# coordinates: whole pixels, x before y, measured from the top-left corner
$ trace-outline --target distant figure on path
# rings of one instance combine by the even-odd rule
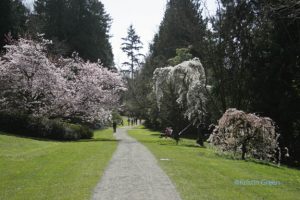
[[[129,127],[130,125],[130,118],[127,119],[128,125]]]
[[[116,133],[117,124],[114,120],[113,125],[113,132]]]
[[[139,124],[138,123],[138,119],[136,117],[134,120],[135,125]]]
[[[129,121],[131,121],[131,126],[134,126],[134,119],[133,118]]]

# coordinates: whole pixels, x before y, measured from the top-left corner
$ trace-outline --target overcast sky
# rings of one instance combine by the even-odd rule
[[[127,30],[131,23],[132,24],[144,45],[144,49],[142,51],[143,55],[147,53],[149,48],[149,44],[152,40],[155,33],[157,33],[161,21],[162,21],[165,10],[167,0],[100,0],[104,5],[106,12],[111,16],[112,20],[112,24],[110,32],[111,38],[110,40],[113,48],[115,63],[117,67],[121,67],[121,63],[127,60],[126,55],[120,50],[122,41],[121,38],[127,36]],[[214,13],[215,9],[215,0],[203,0],[206,2],[207,6],[211,13]],[[24,0],[31,3],[35,0]]]

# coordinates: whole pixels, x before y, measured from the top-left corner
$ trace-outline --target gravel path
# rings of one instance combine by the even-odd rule
[[[102,178],[96,187],[94,191],[92,199],[95,200],[179,200],[181,199],[176,191],[175,187],[167,176],[158,165],[156,160],[146,147],[127,135],[127,130],[130,128],[118,128],[116,135],[116,139],[120,140],[118,147],[112,158],[112,159]]]

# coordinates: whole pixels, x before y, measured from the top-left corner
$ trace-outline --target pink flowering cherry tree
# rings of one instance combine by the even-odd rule
[[[1,57],[0,66],[0,81],[1,85],[0,92],[1,110],[22,112],[23,113],[35,115],[41,115],[49,117],[54,114],[55,110],[53,110],[55,102],[64,95],[65,81],[61,75],[61,70],[48,60],[46,53],[46,45],[50,42],[45,40],[39,43],[21,38],[13,44],[5,46],[6,50],[6,54]]]
[[[233,152],[234,154],[239,153],[244,160],[248,154],[248,156],[264,160],[276,160],[276,154],[279,149],[279,145],[278,141],[279,135],[276,129],[275,123],[272,119],[265,117],[260,117],[254,114],[248,113],[232,108],[227,110],[219,120],[218,124],[215,128],[208,141],[209,141],[223,151]]]
[[[120,75],[105,68],[99,63],[92,63],[83,61],[76,53],[72,58],[61,58],[53,61],[47,57],[47,47],[51,42],[43,39],[39,42],[22,38],[12,44],[5,46],[7,52],[1,57],[0,64],[0,110],[5,111],[14,111],[37,116],[43,116],[49,118],[77,119],[83,122],[93,123],[98,122],[103,123],[110,120],[112,109],[118,106],[119,95],[121,90],[125,89]]]
[[[108,120],[110,120],[112,110],[118,106],[119,96],[120,91],[125,89],[120,75],[105,68],[99,63],[84,62],[76,53],[72,58],[65,59],[61,58],[57,63],[59,67],[61,67],[63,74],[62,75],[66,81],[67,96],[64,101],[64,105],[68,105],[64,111],[69,118],[76,118],[88,122],[98,121],[104,123]]]

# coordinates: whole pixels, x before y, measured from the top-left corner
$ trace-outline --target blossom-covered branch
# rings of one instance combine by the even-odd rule
[[[206,78],[204,69],[199,59],[195,58],[184,62],[172,67],[157,68],[154,72],[154,93],[155,91],[158,106],[159,108],[164,92],[168,87],[172,87],[177,94],[176,98],[176,102],[180,105],[185,109],[185,116],[191,121],[195,124],[197,124],[201,122],[206,114],[206,104],[207,100],[206,93]]]
[[[209,140],[213,144],[217,146],[223,151],[229,151],[242,154],[242,159],[245,159],[246,154],[253,157],[265,160],[274,160],[279,147],[278,141],[279,135],[276,130],[275,122],[271,119],[266,117],[260,117],[254,114],[248,114],[242,111],[235,109],[228,109],[220,119]]]
[[[117,105],[119,98],[119,92],[124,89],[123,83],[120,75],[105,68],[98,63],[85,62],[76,54],[71,58],[61,58],[55,61],[48,60],[46,47],[50,42],[46,40],[38,42],[21,38],[13,44],[5,46],[6,50],[6,54],[1,57],[0,64],[0,81],[1,85],[0,92],[0,110],[20,112],[31,115],[44,116],[50,118],[59,118],[74,119],[92,123],[97,121],[102,123],[109,120],[112,109]]]

